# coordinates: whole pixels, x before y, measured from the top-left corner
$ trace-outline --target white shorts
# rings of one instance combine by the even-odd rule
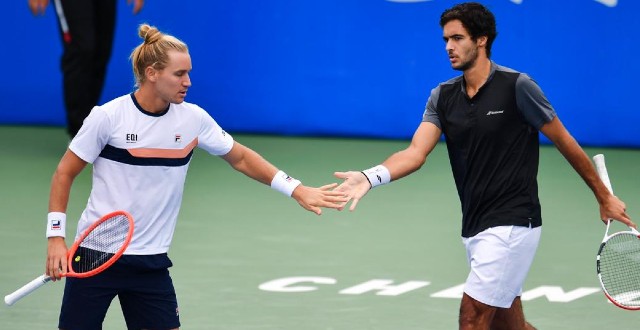
[[[536,252],[541,233],[541,227],[532,228],[519,226],[500,226],[487,229],[472,237],[462,239],[466,249],[468,261],[471,269],[464,287],[464,292],[474,299],[488,305],[503,308],[510,308],[514,299],[521,295],[524,282]]]

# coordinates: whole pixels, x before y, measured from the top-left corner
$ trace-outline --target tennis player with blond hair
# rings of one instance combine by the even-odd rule
[[[130,54],[137,88],[133,93],[119,97],[101,106],[94,107],[62,158],[52,179],[47,230],[48,244],[46,274],[58,280],[67,269],[66,258],[67,248],[65,240],[66,210],[73,180],[89,163],[93,164],[92,187],[88,202],[80,218],[76,236],[96,219],[115,210],[127,210],[135,220],[134,236],[124,255],[112,266],[96,276],[87,278],[67,278],[59,321],[59,329],[100,329],[111,301],[118,296],[128,329],[177,329],[180,325],[177,299],[168,268],[173,265],[167,254],[171,243],[182,199],[185,179],[194,148],[198,147],[225,160],[234,169],[295,199],[303,208],[320,215],[322,207],[335,209],[345,202],[344,193],[332,191],[336,184],[315,188],[305,186],[274,166],[254,151],[236,141],[218,125],[208,113],[197,105],[184,101],[191,84],[190,75],[192,65],[187,45],[175,37],[160,32],[157,28],[144,24],[139,27],[139,35],[144,41]]]

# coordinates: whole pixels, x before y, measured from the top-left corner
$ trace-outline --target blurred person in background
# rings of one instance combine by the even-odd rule
[[[111,54],[114,36],[117,9],[116,0],[53,0],[63,47],[63,54],[61,58],[61,67],[63,78],[63,90],[66,113],[67,131],[71,138],[75,136],[92,108],[98,104],[103,88],[106,76],[107,67]],[[29,9],[35,16],[44,15],[50,0],[28,0]],[[139,13],[144,4],[144,0],[127,0],[128,5],[133,3],[133,14]]]

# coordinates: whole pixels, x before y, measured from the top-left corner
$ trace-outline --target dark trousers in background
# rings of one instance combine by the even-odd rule
[[[67,120],[67,130],[71,137],[74,137],[82,125],[83,121],[94,106],[98,104],[105,81],[107,67],[111,54],[115,27],[116,13],[116,0],[55,0],[56,11],[63,43],[63,54],[61,60],[61,68],[63,76],[63,89]]]

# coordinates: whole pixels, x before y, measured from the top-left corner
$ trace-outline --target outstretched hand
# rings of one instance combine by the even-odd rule
[[[296,187],[291,196],[293,198],[304,208],[318,215],[322,214],[322,208],[341,209],[348,201],[348,199],[344,193],[333,189],[339,185],[336,182],[331,184],[325,185],[317,188],[313,187],[308,187],[301,184],[297,187]]]
[[[352,200],[349,210],[354,211],[360,199],[366,195],[371,188],[371,185],[363,173],[355,171],[349,171],[347,172],[335,172],[333,176],[344,180],[334,191],[342,192],[347,196],[347,200],[340,209],[341,211],[347,203]]]

